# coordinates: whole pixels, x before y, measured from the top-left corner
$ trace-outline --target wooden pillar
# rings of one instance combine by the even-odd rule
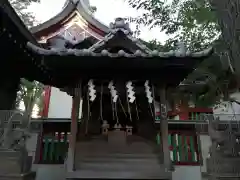
[[[71,123],[71,127],[69,141],[68,155],[67,164],[67,168],[68,172],[74,171],[75,170],[74,166],[75,160],[75,150],[77,131],[78,122],[79,116],[79,112],[81,96],[81,84],[80,82],[74,90],[74,94],[72,100],[72,106]]]
[[[161,138],[162,142],[163,154],[164,165],[167,170],[170,170],[171,166],[170,152],[169,148],[168,139],[168,127],[167,110],[166,94],[166,90],[165,87],[161,87],[160,90],[160,112],[161,118],[160,122]]]

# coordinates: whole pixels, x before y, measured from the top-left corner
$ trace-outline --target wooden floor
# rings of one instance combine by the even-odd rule
[[[146,142],[141,141],[138,137],[136,142],[128,143],[126,141],[125,135],[120,133],[117,133],[109,135],[108,141],[101,139],[92,139],[91,141],[79,142],[77,143],[76,154],[75,172],[68,173],[68,177],[71,179],[136,179],[171,179],[171,172],[166,172],[161,162],[162,158],[160,153],[157,154],[155,148]]]

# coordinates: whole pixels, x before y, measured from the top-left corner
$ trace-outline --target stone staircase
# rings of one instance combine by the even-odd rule
[[[171,172],[165,172],[165,168],[162,164],[162,158],[159,153],[157,154],[152,146],[146,142],[142,141],[139,141],[128,143],[124,134],[120,131],[118,132],[110,133],[107,140],[103,139],[94,138],[88,141],[82,142],[78,142],[76,147],[75,164],[75,171],[67,173],[67,178],[72,179],[127,179],[171,179]]]

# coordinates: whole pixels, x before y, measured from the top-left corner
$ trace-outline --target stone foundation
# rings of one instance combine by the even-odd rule
[[[31,172],[32,158],[31,156],[25,155],[21,152],[19,151],[7,150],[1,149],[0,152],[0,157],[1,161],[0,166],[0,179],[3,180],[34,180],[35,178],[35,173],[33,172]]]
[[[208,179],[211,180],[233,180],[240,179],[240,157],[223,157],[219,156],[215,158],[213,157],[208,158],[206,162],[207,164]]]

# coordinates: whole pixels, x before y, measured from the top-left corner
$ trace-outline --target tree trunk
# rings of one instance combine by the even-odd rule
[[[240,33],[239,28],[240,30],[240,1],[238,0],[209,0],[212,7],[214,11],[215,11],[218,18],[218,21],[222,31],[222,35],[224,42],[225,49],[227,50],[227,58],[230,58],[230,61],[235,71],[238,88],[240,87],[240,40],[239,42]]]

